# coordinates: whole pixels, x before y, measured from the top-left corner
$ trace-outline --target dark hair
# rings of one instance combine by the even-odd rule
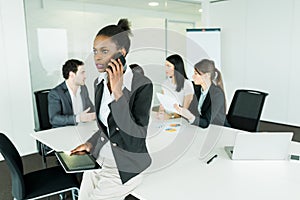
[[[78,71],[78,66],[84,65],[84,62],[83,62],[79,60],[73,59],[69,59],[71,60],[66,61],[62,68],[62,73],[64,78],[67,79],[69,78],[69,72],[71,72],[71,71],[75,73]]]
[[[137,64],[130,64],[129,66],[134,73],[137,72],[135,73],[140,73],[144,75],[144,71],[142,67]]]
[[[128,20],[126,19],[120,19],[117,25],[109,25],[103,28],[97,33],[96,37],[101,35],[105,36],[110,37],[113,42],[117,45],[117,48],[125,48],[127,54],[129,51],[129,50],[131,43],[129,37],[129,35],[132,35],[130,28],[130,24]]]
[[[183,90],[184,84],[185,79],[187,79],[186,73],[184,68],[184,64],[183,60],[180,55],[176,54],[174,54],[170,56],[165,59],[174,65],[174,73],[176,85],[176,90],[177,92],[181,91],[182,88]]]
[[[210,73],[212,83],[220,87],[223,91],[225,94],[224,89],[223,82],[221,73],[215,66],[214,61],[208,59],[204,59],[197,63],[196,63],[194,67],[197,72],[200,73],[198,72],[206,73]]]

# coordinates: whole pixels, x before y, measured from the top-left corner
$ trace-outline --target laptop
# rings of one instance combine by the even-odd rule
[[[240,132],[236,135],[234,146],[224,146],[225,150],[229,157],[233,160],[287,160],[289,155],[289,150],[293,134],[292,132],[268,132],[250,133]]]

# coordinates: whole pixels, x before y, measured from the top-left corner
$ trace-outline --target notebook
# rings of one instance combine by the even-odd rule
[[[55,154],[59,161],[62,166],[67,173],[72,173],[81,172],[86,170],[99,169],[101,168],[94,158],[90,154],[76,155],[69,155],[68,153],[62,152],[55,152]]]
[[[229,157],[233,160],[287,160],[289,155],[289,150],[293,134],[292,132],[270,132],[248,133],[242,132],[237,134],[235,141],[234,146],[225,146],[225,150]]]

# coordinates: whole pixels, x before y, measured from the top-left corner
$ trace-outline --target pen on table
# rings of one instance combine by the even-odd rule
[[[216,154],[208,160],[207,163],[208,165],[211,161],[212,163],[212,160],[216,158],[218,155]]]

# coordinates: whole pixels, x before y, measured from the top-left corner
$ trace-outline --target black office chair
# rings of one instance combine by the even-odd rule
[[[38,199],[62,193],[63,192],[72,191],[72,199],[75,200],[76,197],[79,191],[79,184],[77,180],[73,174],[69,174],[65,173],[63,169],[59,166],[35,171],[24,175],[22,160],[17,150],[13,144],[8,138],[7,136],[0,132],[0,152],[3,156],[7,164],[10,171],[12,183],[12,195],[15,199],[19,200],[28,199]]]
[[[34,130],[36,131],[40,131],[45,130],[53,128],[52,127],[49,121],[48,106],[48,95],[50,91],[50,89],[44,89],[46,90],[42,90],[34,92],[36,103],[36,107],[38,116],[39,124],[39,129]],[[54,155],[52,149],[42,143],[38,141],[37,142],[37,148],[39,153],[42,157],[42,159],[44,167],[47,167],[47,163],[46,156],[50,155]]]
[[[45,130],[53,128],[49,121],[48,108],[48,95],[50,91],[50,89],[46,89],[44,90],[36,91],[34,92],[36,103],[37,112],[38,116],[39,124],[39,130]]]
[[[263,92],[252,90],[248,90],[238,89],[240,90],[236,90],[227,115],[227,119],[230,124],[232,128],[234,128],[251,132],[257,132],[259,123],[266,96],[269,94]]]

